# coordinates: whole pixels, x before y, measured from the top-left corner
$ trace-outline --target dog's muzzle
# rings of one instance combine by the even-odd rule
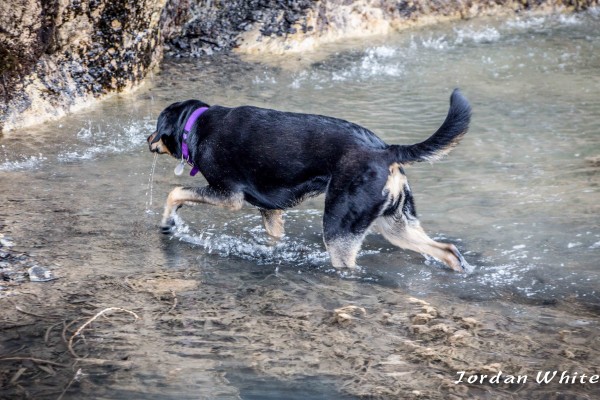
[[[150,135],[147,139],[148,144],[149,146],[149,150],[152,152],[159,152],[159,148],[158,143],[160,140],[160,135],[158,135],[158,132],[154,132],[154,133]]]

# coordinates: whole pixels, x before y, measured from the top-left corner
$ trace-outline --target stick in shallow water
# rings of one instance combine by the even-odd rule
[[[67,345],[68,349],[72,356],[76,358],[80,358],[74,351],[72,347],[74,338],[80,334],[86,327],[98,318],[107,312],[112,311],[120,311],[128,313],[134,316],[135,320],[139,320],[139,316],[135,312],[125,309],[117,307],[108,307],[110,308],[103,309],[80,326],[70,338]]]

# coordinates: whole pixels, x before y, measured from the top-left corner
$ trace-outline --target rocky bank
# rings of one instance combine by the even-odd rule
[[[24,127],[62,116],[105,96],[136,87],[160,62],[164,54],[171,57],[199,57],[233,49],[248,53],[277,53],[309,51],[322,43],[353,37],[380,35],[419,24],[428,24],[444,20],[533,11],[547,12],[558,11],[571,12],[597,6],[599,0],[400,0],[233,0],[229,1],[215,0],[4,0],[0,5],[0,132]]]

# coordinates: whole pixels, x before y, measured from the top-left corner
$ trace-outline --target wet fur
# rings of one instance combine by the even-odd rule
[[[453,245],[433,241],[423,232],[416,215],[414,200],[402,166],[416,162],[437,160],[447,154],[459,141],[467,131],[470,119],[470,105],[456,89],[451,96],[449,112],[442,126],[430,137],[423,142],[411,145],[388,145],[368,129],[344,120],[319,115],[292,113],[247,106],[232,108],[208,105],[200,101],[190,100],[172,104],[159,115],[156,132],[147,139],[151,150],[181,159],[181,143],[185,122],[194,110],[200,107],[210,107],[200,117],[191,130],[188,141],[191,159],[207,180],[208,186],[200,188],[175,188],[168,197],[162,223],[163,231],[168,232],[173,225],[174,212],[183,204],[203,203],[238,209],[245,201],[260,209],[267,232],[276,237],[283,235],[282,211],[298,204],[309,197],[325,193],[325,208],[323,220],[324,240],[334,267],[354,267],[356,257],[366,232],[372,227],[395,245],[430,255],[443,261],[455,270],[462,271],[465,261]]]

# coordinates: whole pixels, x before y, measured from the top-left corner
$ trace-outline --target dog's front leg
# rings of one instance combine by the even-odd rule
[[[281,238],[284,234],[284,229],[283,210],[272,210],[260,209],[261,216],[266,230],[269,235],[277,239]]]
[[[177,187],[170,192],[167,199],[161,223],[161,231],[166,234],[170,233],[175,225],[175,215],[177,210],[184,204],[191,205],[200,203],[213,205],[227,208],[233,210],[238,210],[242,208],[244,197],[242,192],[231,192],[215,189],[210,186],[198,187],[200,188],[184,187]]]

